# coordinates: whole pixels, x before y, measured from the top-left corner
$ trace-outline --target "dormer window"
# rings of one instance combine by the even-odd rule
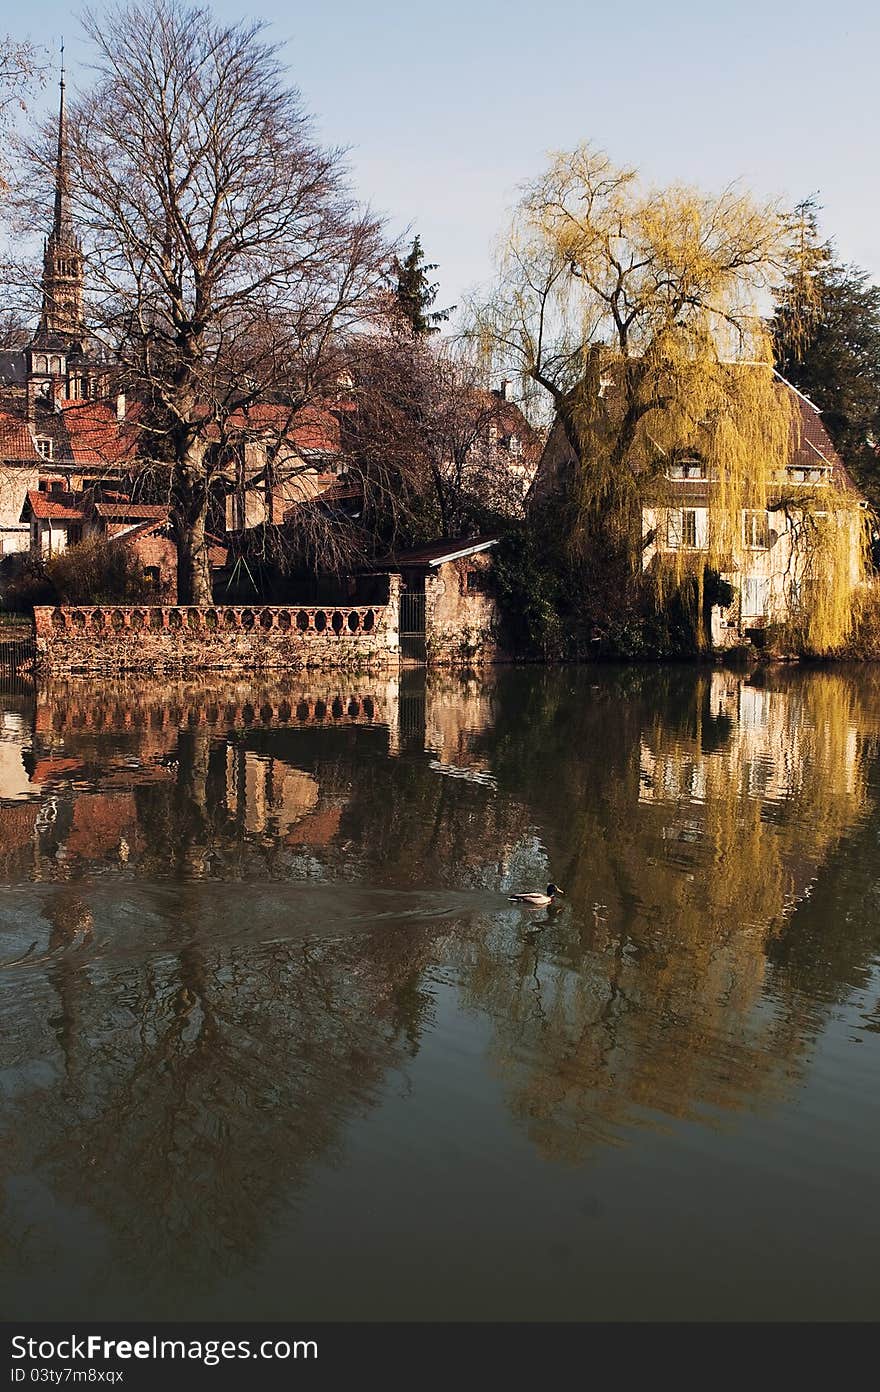
[[[666,471],[667,478],[674,481],[705,480],[707,476],[705,462],[698,458],[680,458],[669,464]]]
[[[796,484],[821,485],[830,482],[832,470],[831,465],[822,465],[805,467],[798,465],[796,466],[788,466],[786,471],[789,482]]]
[[[41,373],[45,374],[48,370],[48,359],[43,355],[33,357],[33,371],[36,373]]]
[[[45,437],[35,437],[34,442],[36,450],[40,457],[45,460],[52,460],[53,456],[53,443],[52,439]]]
[[[59,375],[64,371],[63,360],[59,355],[53,355],[50,360],[50,372],[55,375]]]

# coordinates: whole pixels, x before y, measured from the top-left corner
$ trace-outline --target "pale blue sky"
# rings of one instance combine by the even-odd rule
[[[451,0],[430,9],[404,0],[337,0],[331,5],[255,0],[254,14],[270,21],[274,37],[285,40],[291,78],[300,88],[325,142],[347,145],[356,188],[398,231],[409,225],[420,232],[427,252],[440,266],[442,304],[454,301],[491,274],[492,247],[516,198],[517,185],[541,170],[547,152],[590,139],[620,163],[639,166],[651,181],[685,180],[715,190],[738,178],[760,195],[797,199],[815,191],[824,206],[824,226],[845,258],[861,264],[880,280],[880,9],[875,0],[741,0],[721,6],[711,0],[630,0],[626,5],[568,0]],[[64,32],[72,83],[85,53],[72,8],[54,0],[39,6],[39,27],[8,12],[1,27],[47,42]],[[241,15],[240,4],[220,0],[213,9],[227,19]]]

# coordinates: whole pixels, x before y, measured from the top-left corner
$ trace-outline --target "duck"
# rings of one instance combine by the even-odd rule
[[[509,896],[510,901],[524,904],[530,907],[545,907],[553,903],[556,896],[564,895],[564,891],[552,882],[547,885],[546,892],[532,891],[514,894]]]

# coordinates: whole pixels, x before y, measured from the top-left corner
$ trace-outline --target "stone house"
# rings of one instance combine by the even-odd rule
[[[95,537],[123,541],[138,557],[146,581],[158,600],[168,603],[176,602],[177,548],[171,536],[167,508],[157,504],[134,503],[123,494],[98,491],[75,492],[65,489],[63,480],[43,479],[37,489],[28,489],[21,515],[23,525],[28,526],[31,552],[46,559],[61,554],[71,546]]]
[[[734,588],[735,600],[726,610],[716,605],[711,612],[711,640],[715,647],[731,646],[769,626],[790,620],[800,602],[810,541],[809,529],[804,529],[802,499],[818,519],[831,515],[835,525],[845,533],[852,585],[858,584],[861,575],[862,527],[860,511],[868,506],[854,485],[823,424],[817,407],[786,382],[795,412],[789,461],[772,479],[765,509],[743,509],[736,541],[720,575]],[[718,472],[697,457],[669,460],[662,480],[645,498],[642,510],[643,570],[647,571],[661,558],[685,551],[697,556],[708,549],[712,494],[718,486]],[[859,504],[859,508],[833,506],[838,493]],[[829,503],[823,507],[823,494],[828,494]]]
[[[400,573],[400,642],[402,659],[436,665],[479,665],[499,659],[499,612],[491,584],[492,551],[500,539],[496,536],[446,539],[400,553],[375,567],[376,571]]]
[[[789,461],[770,482],[765,509],[742,511],[736,540],[721,567],[721,578],[731,585],[735,600],[725,609],[714,605],[711,615],[711,642],[718,647],[733,646],[773,624],[785,623],[800,603],[811,543],[811,529],[803,525],[807,508],[814,519],[830,517],[843,534],[853,585],[860,579],[862,552],[862,513],[867,506],[845,468],[813,403],[776,373],[780,389],[788,393],[793,411]],[[661,473],[645,486],[641,500],[641,569],[646,574],[665,562],[692,557],[695,563],[709,551],[712,506],[720,484],[719,465],[699,457],[695,452],[675,452],[667,458]],[[574,454],[559,420],[551,430],[528,501],[543,504],[572,482],[577,467]]]

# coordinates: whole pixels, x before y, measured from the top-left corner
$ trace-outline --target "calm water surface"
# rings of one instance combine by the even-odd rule
[[[757,679],[699,669],[501,671],[481,680],[457,677],[196,684],[66,683],[0,695],[0,1303],[7,1317],[457,1319],[876,1318],[878,1314],[880,1107],[880,672],[775,672]],[[558,910],[527,912],[505,897],[553,878],[567,890]]]

